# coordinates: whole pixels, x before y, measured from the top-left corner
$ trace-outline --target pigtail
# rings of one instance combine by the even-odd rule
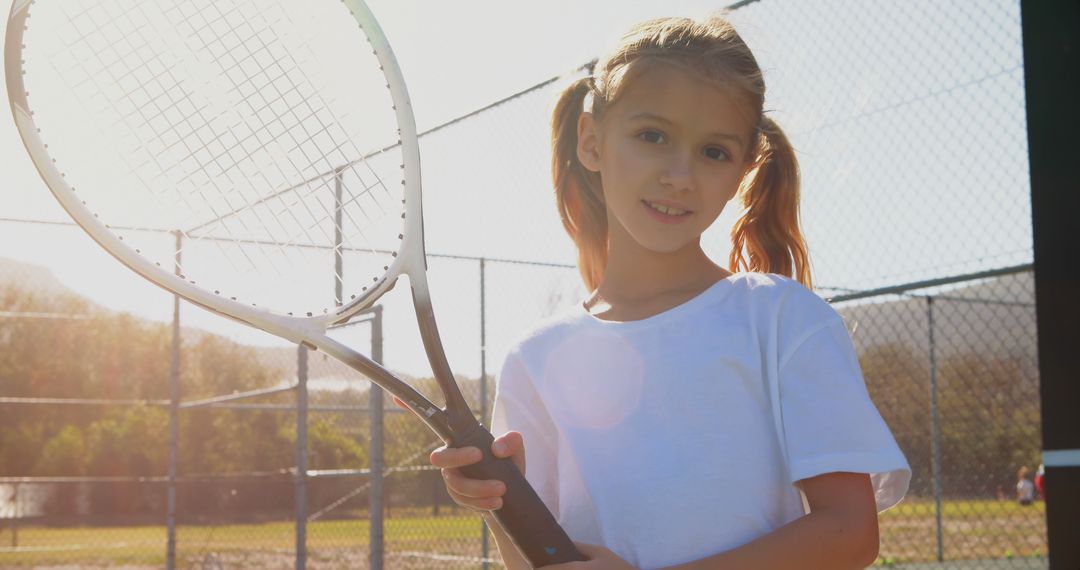
[[[799,224],[799,194],[800,174],[794,150],[785,134],[771,118],[763,117],[760,123],[756,156],[740,190],[744,213],[734,225],[731,234],[733,247],[729,259],[730,269],[735,272],[744,270],[775,273],[794,278],[808,288],[813,288],[807,247]]]
[[[586,96],[592,88],[590,78],[582,78],[567,87],[556,103],[552,121],[552,174],[560,217],[564,227],[575,243],[579,252],[578,267],[584,282],[590,291],[598,288],[607,260],[607,218],[597,173],[589,172],[580,162],[577,155],[578,138],[577,133],[578,123]]]

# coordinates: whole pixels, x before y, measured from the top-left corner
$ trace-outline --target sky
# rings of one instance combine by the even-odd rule
[[[1018,2],[869,2],[760,0],[731,16],[766,72],[768,112],[784,127],[799,152],[803,175],[803,220],[819,284],[846,289],[863,289],[1022,263],[1032,258]],[[393,47],[406,79],[420,131],[471,112],[553,77],[574,78],[579,65],[599,55],[629,24],[663,14],[700,17],[726,3],[697,1],[422,2],[418,0],[377,0],[369,3]],[[421,140],[428,253],[573,264],[576,253],[560,227],[550,198],[546,123],[556,91],[554,86],[523,97]],[[78,229],[0,221],[0,257],[43,265],[70,288],[108,308],[163,321],[171,318],[171,296],[142,280],[108,256]],[[508,343],[531,322],[576,301],[584,294],[574,270],[491,263],[486,268],[487,373],[495,372]],[[479,263],[432,257],[430,267],[435,308],[452,365],[458,372],[474,377],[480,370]],[[66,217],[38,177],[10,120],[0,120],[0,219],[65,221]],[[427,374],[407,294],[402,286],[387,296],[386,353],[390,367],[415,375]],[[280,341],[189,306],[183,310],[183,323],[253,344],[272,345]],[[707,250],[720,260],[727,258],[726,233],[737,212],[729,208],[706,237]],[[339,336],[356,347],[368,346],[367,327],[357,326]]]

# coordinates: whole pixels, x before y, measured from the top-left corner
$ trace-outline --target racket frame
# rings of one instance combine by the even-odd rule
[[[469,420],[475,421],[455,382],[438,336],[426,276],[426,260],[424,248],[419,149],[411,104],[400,70],[386,37],[368,7],[355,0],[343,1],[363,30],[384,73],[394,106],[400,137],[403,193],[405,201],[402,238],[397,251],[385,274],[355,298],[320,315],[302,316],[279,314],[204,289],[168,268],[152,263],[120,238],[89,209],[50,156],[34,120],[23,76],[23,33],[27,28],[30,0],[15,0],[8,16],[5,43],[5,76],[13,117],[25,147],[40,175],[63,208],[99,245],[125,265],[151,282],[208,310],[260,329],[292,342],[325,351],[358,369],[399,398],[445,440],[453,439],[453,432],[471,428]],[[393,286],[402,274],[408,277],[423,341],[433,372],[446,399],[449,417],[427,398],[367,357],[331,339],[326,332],[331,326],[349,321],[356,314],[369,308]],[[461,418],[462,412],[468,412],[468,418]]]
[[[279,314],[211,292],[140,255],[94,215],[53,162],[33,118],[23,77],[22,47],[29,7],[34,0],[14,0],[8,17],[4,50],[5,79],[12,113],[21,138],[39,174],[64,209],[91,238],[122,263],[156,285],[210,311],[263,330],[284,339],[323,351],[366,376],[373,382],[398,398],[450,446],[476,445],[486,458],[482,462],[461,469],[472,478],[498,478],[508,485],[503,508],[493,513],[522,553],[535,566],[584,559],[516,467],[507,459],[494,458],[491,453],[492,436],[474,416],[454,379],[439,338],[427,282],[423,232],[419,147],[412,107],[401,72],[386,37],[363,0],[342,0],[363,30],[385,75],[396,113],[403,163],[404,229],[399,247],[385,274],[354,299],[321,315],[299,316]],[[432,371],[447,403],[443,410],[376,362],[326,335],[330,326],[343,323],[372,305],[404,275],[408,277],[419,329]]]

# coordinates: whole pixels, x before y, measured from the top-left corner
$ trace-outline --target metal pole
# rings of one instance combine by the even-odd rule
[[[20,484],[16,482],[13,487],[13,505],[12,528],[12,547],[18,547],[18,522],[20,517],[19,500],[19,490]]]
[[[926,296],[929,339],[929,350],[931,405],[931,433],[933,489],[935,505],[936,535],[937,547],[937,560],[942,563],[944,559],[943,546],[942,499],[940,427],[940,417],[938,403],[938,396],[936,354],[936,347],[934,335],[934,325],[933,296]]]
[[[1080,205],[1075,165],[1076,132],[1080,130],[1080,109],[1076,104],[1076,94],[1080,87],[1080,3],[1020,0],[1020,12],[1029,168],[1036,310],[1042,456],[1045,467],[1045,512],[1050,570],[1074,570],[1080,567],[1080,543],[1077,531],[1080,526],[1080,414],[1076,413],[1080,396],[1080,384],[1077,380],[1076,355],[1080,337],[1076,324],[1080,317],[1080,266],[1072,261],[1080,257],[1080,245],[1075,238],[1076,215]]]
[[[384,486],[383,475],[384,471],[383,424],[383,390],[373,384],[369,388],[370,431],[371,435],[370,456],[369,516],[370,520],[369,533],[369,569],[374,570],[382,570],[384,554],[384,505],[383,498]],[[373,309],[371,348],[372,358],[376,363],[383,364],[383,340],[382,305],[376,305]]]
[[[175,570],[176,558],[176,506],[179,428],[178,421],[180,398],[180,345],[181,341],[180,318],[180,296],[173,295],[173,311],[170,382],[169,419],[169,437],[167,497],[167,570]],[[174,232],[175,240],[174,271],[176,275],[182,275],[182,232]]]
[[[487,394],[486,351],[486,300],[485,277],[485,259],[479,259],[480,280],[480,400],[481,422],[488,425]],[[486,519],[481,517],[482,551],[482,570],[489,570],[490,566],[488,561],[490,552],[489,533]]]
[[[307,408],[308,351],[307,347],[301,344],[298,348],[297,379],[297,410],[296,470],[295,477],[295,543],[296,553],[295,566],[296,570],[304,570],[306,566],[306,550],[307,492],[306,486],[307,464]]]

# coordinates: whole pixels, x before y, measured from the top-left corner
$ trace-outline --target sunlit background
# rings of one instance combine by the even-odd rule
[[[766,71],[769,90],[766,106],[793,140],[803,167],[803,217],[818,285],[839,290],[859,290],[1028,262],[1032,258],[1018,5],[994,2],[977,8],[961,3],[933,3],[854,5],[839,1],[817,3],[797,20],[783,16],[784,2],[770,0],[737,11],[731,16]],[[549,180],[548,119],[559,84],[579,76],[578,68],[598,54],[634,21],[661,15],[703,16],[722,3],[688,2],[549,2],[519,5],[496,2],[448,3],[372,2],[372,6],[393,45],[407,81],[421,133],[554,78],[565,78],[421,138],[428,252],[432,253],[573,265],[576,253],[558,221]],[[78,230],[11,222],[15,220],[69,222],[36,173],[10,120],[0,122],[4,161],[0,192],[0,257],[46,267],[62,283],[104,307],[166,322],[172,318],[171,297],[114,262]],[[420,344],[409,331],[408,296],[400,289],[387,298],[386,362],[397,369],[422,376],[427,371]],[[461,291],[475,291],[478,269],[461,264],[432,273],[432,289],[440,322],[476,321],[479,307],[462,302]],[[551,293],[558,299],[546,307],[524,306],[520,320],[490,339],[489,359],[498,362],[508,334],[542,314],[581,298],[585,291],[564,285]],[[184,324],[266,345],[277,340],[192,308],[184,311]],[[457,372],[478,375],[477,337],[446,337]],[[707,236],[706,243],[716,259],[727,260],[728,233],[738,209],[732,205]],[[493,285],[486,292],[499,302],[535,305],[515,291]]]
[[[1011,0],[936,2],[758,0],[739,7],[730,16],[767,73],[766,109],[787,132],[799,154],[803,177],[803,219],[819,294],[828,298],[895,286],[898,294],[876,295],[836,305],[848,321],[873,395],[915,469],[908,509],[885,520],[882,562],[1015,559],[1014,568],[1045,568],[1041,510],[1012,514],[1017,467],[1038,465],[1038,407],[1031,280],[1032,242],[1019,3]],[[401,65],[420,129],[427,247],[434,307],[453,370],[465,379],[493,378],[510,343],[536,320],[571,307],[587,295],[573,266],[577,254],[558,221],[549,178],[549,116],[559,89],[632,24],[648,17],[674,15],[700,17],[725,5],[717,1],[461,2],[370,1]],[[110,314],[127,313],[149,322],[172,323],[174,298],[121,266],[71,223],[34,170],[11,120],[0,120],[0,284],[17,283],[45,295],[77,294]],[[179,320],[190,339],[209,333],[260,349],[260,361],[280,360],[272,387],[295,383],[294,349],[281,340],[185,304]],[[389,368],[417,378],[430,376],[405,286],[384,296],[382,355]],[[366,380],[312,353],[310,388],[328,404],[347,390],[365,392]],[[728,257],[728,230],[739,212],[732,206],[706,235],[707,250],[720,262]],[[464,565],[479,564],[479,532],[447,549]],[[370,352],[372,327],[361,324],[333,333],[363,352]],[[426,441],[387,460],[387,466],[422,466]],[[185,545],[212,552],[212,538],[191,535]],[[291,528],[278,531],[273,548],[291,549]],[[435,558],[401,556],[420,567],[436,567]],[[333,498],[308,509],[333,514]],[[35,396],[66,398],[41,384]],[[419,541],[404,549],[444,552]],[[1007,526],[1023,529],[1020,537],[999,530]],[[0,369],[0,398],[9,394]],[[43,318],[51,315],[9,315],[1,318]],[[349,66],[350,54],[340,53],[340,66]]]

